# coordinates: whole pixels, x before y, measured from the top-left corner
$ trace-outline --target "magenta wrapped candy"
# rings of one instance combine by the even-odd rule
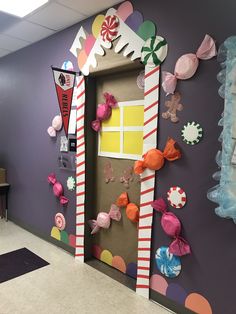
[[[70,201],[64,196],[63,195],[63,187],[61,183],[56,180],[56,177],[54,173],[50,173],[52,174],[49,174],[47,179],[49,183],[53,185],[53,192],[55,196],[59,198],[61,205],[65,205]]]
[[[110,209],[109,213],[104,212],[100,212],[97,217],[97,220],[90,220],[88,221],[92,229],[91,235],[97,233],[100,229],[101,228],[108,229],[110,226],[111,220],[120,221],[121,219],[121,215],[120,208],[118,207],[114,204],[112,204]]]
[[[107,92],[106,91],[103,95],[105,99],[105,103],[99,104],[97,108],[96,115],[96,120],[92,121],[91,126],[93,129],[93,130],[97,132],[100,131],[101,127],[101,121],[104,121],[109,119],[112,113],[112,108],[116,107],[117,106],[117,102],[114,96],[111,94]]]
[[[199,59],[204,60],[208,60],[214,57],[217,53],[216,49],[215,42],[212,37],[206,34],[204,39],[197,51],[196,54],[192,53],[185,54],[178,59],[175,66],[174,74],[167,72],[163,71],[163,81],[162,86],[164,90],[167,94],[173,94],[176,88],[177,79],[184,80],[191,78],[197,70],[199,63]]]
[[[174,238],[172,242],[169,247],[169,252],[177,256],[181,256],[192,253],[189,245],[185,239],[184,239],[180,236],[181,230],[181,224],[179,220],[176,216],[176,215],[170,212],[167,212],[167,206],[165,202],[162,198],[157,199],[159,200],[154,200],[151,205],[155,210],[162,213],[161,224],[161,225],[163,229],[167,235]]]

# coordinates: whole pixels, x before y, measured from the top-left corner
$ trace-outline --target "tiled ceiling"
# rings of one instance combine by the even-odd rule
[[[23,18],[19,18],[12,15],[7,14],[0,11],[0,57],[2,57],[49,36],[76,23],[85,19],[88,17],[114,5],[121,2],[121,0],[51,0],[46,4],[32,13]]]

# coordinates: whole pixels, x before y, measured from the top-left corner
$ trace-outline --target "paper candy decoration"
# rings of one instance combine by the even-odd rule
[[[189,145],[194,145],[198,143],[201,139],[203,135],[203,130],[199,123],[193,122],[188,122],[188,123],[184,125],[183,129],[181,130],[181,134],[183,141],[187,143]]]
[[[181,158],[181,153],[179,149],[175,148],[175,146],[176,142],[171,138],[170,137],[167,141],[165,148],[163,152],[157,149],[152,149],[147,152],[144,156],[143,161],[136,161],[134,167],[134,172],[137,174],[141,174],[147,168],[153,170],[157,170],[161,169],[164,165],[165,159],[170,160],[168,161],[173,161],[178,159]]]
[[[75,190],[76,184],[75,178],[71,176],[69,178],[68,176],[67,183],[67,187],[69,191],[71,191]]]
[[[159,36],[153,36],[146,41],[141,51],[141,60],[143,64],[148,66],[149,67],[155,67],[161,64],[165,59],[167,55],[168,46],[166,41],[163,37]]]
[[[110,161],[107,161],[104,166],[104,175],[105,181],[106,183],[113,182],[115,181],[114,172]]]
[[[181,208],[185,206],[186,202],[186,195],[185,191],[181,188],[177,186],[173,186],[175,187],[171,187],[167,193],[167,199],[170,205],[175,208]]]
[[[181,270],[181,263],[180,258],[174,255],[169,252],[169,248],[165,246],[161,246],[156,252],[156,253],[155,257],[157,266],[160,272],[167,277],[171,278],[175,278],[176,277],[180,274]]]
[[[110,42],[117,36],[118,32],[119,20],[117,16],[114,15],[110,15],[106,17],[102,25],[101,30],[101,34],[103,41],[107,41]]]
[[[66,223],[64,216],[62,213],[57,213],[55,216],[55,224],[58,229],[62,231],[63,230],[65,229]]]
[[[162,198],[157,199],[159,200],[154,200],[151,205],[155,210],[161,213],[162,213],[161,224],[161,225],[163,229],[167,235],[174,238],[172,242],[169,247],[169,252],[175,255],[180,256],[186,255],[191,253],[190,247],[186,240],[181,237],[180,238],[181,228],[181,224],[179,220],[176,216],[176,215],[170,212],[167,212],[167,206],[165,202]]]
[[[114,204],[112,204],[110,209],[109,213],[104,212],[100,212],[98,215],[96,220],[90,220],[88,221],[92,229],[91,235],[97,233],[100,229],[101,228],[108,229],[110,226],[111,220],[120,221],[121,219],[121,215],[120,208]]]
[[[126,215],[129,220],[136,223],[137,222],[139,221],[139,209],[137,205],[133,203],[129,203],[126,208]]]
[[[136,81],[137,83],[138,88],[143,90],[145,85],[145,71],[141,71],[138,76]]]
[[[52,174],[49,174],[47,179],[49,183],[53,185],[53,192],[55,196],[59,198],[61,205],[65,205],[68,204],[69,200],[64,196],[63,195],[63,187],[61,183],[56,180],[56,177],[54,173],[50,173]]]
[[[96,120],[92,121],[92,123],[91,125],[94,131],[98,132],[101,128],[101,121],[108,120],[110,117],[112,113],[112,108],[114,108],[117,106],[117,102],[114,96],[111,94],[107,92],[103,94],[103,95],[105,99],[105,103],[99,104],[97,109],[96,116]]]
[[[56,137],[56,131],[60,131],[62,127],[62,119],[61,115],[56,115],[53,119],[52,121],[52,125],[47,129],[47,131],[50,137]]]
[[[176,88],[177,80],[178,79],[182,80],[186,80],[190,78],[194,75],[197,70],[199,64],[199,60],[208,60],[214,57],[217,53],[216,49],[215,42],[207,33],[204,39],[197,51],[196,54],[192,53],[185,54],[178,59],[175,66],[174,74],[167,72],[163,72],[163,81],[162,86],[164,90],[167,94],[173,94]]]
[[[181,111],[183,110],[183,106],[180,102],[181,98],[181,96],[179,92],[175,92],[171,97],[171,100],[166,101],[165,104],[165,105],[168,109],[167,111],[162,113],[162,117],[165,119],[170,119],[171,122],[176,123],[180,120],[179,119],[177,116],[177,111]]]
[[[123,192],[118,198],[116,202],[116,205],[119,207],[126,207],[128,205],[129,201],[129,200],[127,192]]]
[[[120,182],[123,183],[124,187],[126,187],[128,190],[130,182],[134,181],[133,180],[133,168],[131,167],[126,168],[123,172],[123,176],[120,177]]]
[[[68,132],[70,116],[71,106],[73,96],[74,86],[76,74],[75,72],[64,70],[52,67],[55,84],[58,100],[62,118],[63,122],[63,124],[66,136],[68,136]]]

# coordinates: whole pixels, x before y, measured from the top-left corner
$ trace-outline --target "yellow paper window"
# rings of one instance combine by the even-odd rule
[[[124,139],[123,145],[124,143],[123,149],[123,153],[126,154],[142,155],[143,151],[143,132],[139,131],[125,131],[124,134],[123,141]]]
[[[120,153],[120,132],[100,132],[100,150],[101,152]]]
[[[126,106],[128,107],[124,107],[124,127],[129,126],[138,126],[142,127],[144,122],[144,107],[142,106]]]
[[[113,108],[112,110],[112,114],[110,118],[109,119],[102,122],[102,126],[105,127],[119,127],[120,125],[120,108]]]

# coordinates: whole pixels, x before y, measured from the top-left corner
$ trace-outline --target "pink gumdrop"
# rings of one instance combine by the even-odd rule
[[[108,214],[109,213],[101,212],[100,212],[97,217],[97,225],[100,227],[107,229],[110,227],[110,218]]]
[[[178,236],[180,234],[181,228],[181,224],[178,218],[172,213],[171,213],[167,212],[169,213],[164,213],[161,219],[161,223],[162,227],[166,234],[172,237]]]
[[[87,55],[89,55],[95,43],[96,39],[93,35],[89,35],[86,39],[84,45],[85,51]]]
[[[177,61],[175,67],[175,75],[178,79],[185,80],[191,78],[195,73],[198,67],[199,63],[199,61],[196,55],[192,53],[191,53],[181,56]]]
[[[112,111],[111,107],[107,104],[99,104],[97,110],[97,118],[101,120],[106,120],[110,118]]]
[[[60,197],[63,193],[63,188],[60,182],[56,182],[53,187],[53,191],[55,196]]]
[[[50,137],[56,137],[56,130],[51,126],[47,129],[47,133],[48,133]]]

